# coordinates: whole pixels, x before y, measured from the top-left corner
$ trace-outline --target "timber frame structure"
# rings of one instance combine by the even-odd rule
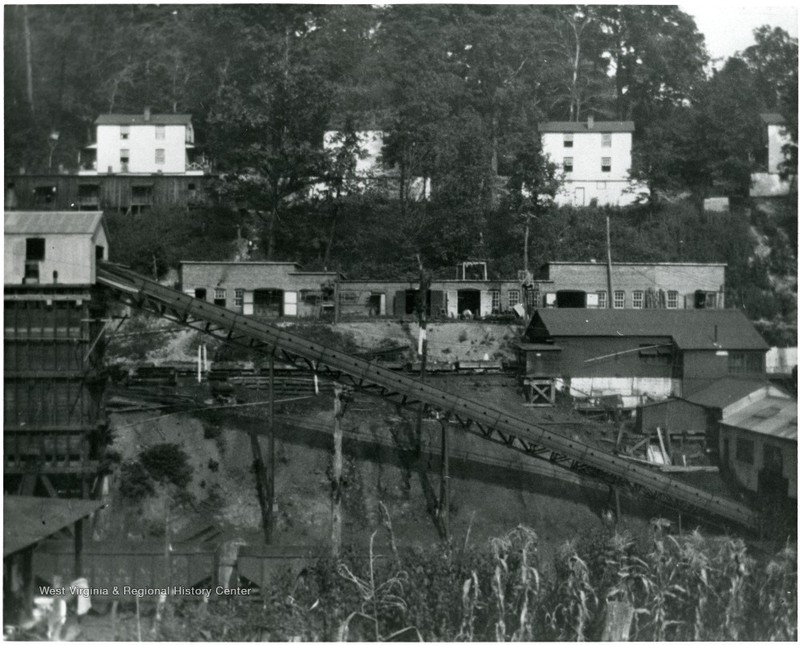
[[[410,377],[400,374],[268,324],[189,296],[147,279],[126,268],[109,263],[98,265],[97,281],[110,289],[112,295],[124,304],[155,314],[232,344],[265,354],[353,387],[382,397],[399,405],[413,408],[428,407],[439,410],[446,418],[457,421],[464,430],[492,442],[568,469],[582,476],[605,483],[616,490],[626,490],[634,495],[649,497],[677,510],[708,520],[712,517],[754,530],[759,528],[760,516],[747,506],[682,483],[666,475],[635,464],[591,446],[541,427],[492,407],[459,397]]]
[[[103,366],[104,304],[103,291],[92,285],[6,285],[4,293],[4,473],[6,490],[31,495],[40,483],[48,496],[88,497],[88,484],[98,473],[106,442],[106,421],[103,404],[105,373]]]

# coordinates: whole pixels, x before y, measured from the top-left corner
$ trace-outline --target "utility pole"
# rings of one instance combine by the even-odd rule
[[[342,472],[343,468],[342,445],[342,431],[341,422],[344,412],[344,405],[343,398],[344,388],[340,383],[334,382],[334,428],[333,437],[334,441],[333,450],[331,504],[331,547],[333,559],[338,559],[341,551],[342,535],[342,511],[341,507],[342,495]]]
[[[274,348],[269,357],[269,403],[268,408],[269,440],[268,444],[269,450],[269,468],[267,484],[267,489],[268,497],[267,502],[268,526],[266,534],[268,543],[272,544],[275,519],[274,509],[275,501],[275,470],[276,466],[275,441],[275,428],[274,401],[275,397],[274,376]]]
[[[449,524],[449,435],[448,420],[447,416],[443,416],[439,419],[441,430],[441,473],[439,503],[439,519],[441,528],[445,541],[450,538]]]
[[[607,258],[607,273],[608,295],[608,307],[613,310],[614,307],[614,294],[612,286],[611,242],[610,233],[610,217],[606,216],[606,236]]]
[[[427,328],[426,311],[427,303],[428,285],[423,266],[419,253],[417,256],[420,272],[420,305],[418,310],[419,340],[418,353],[421,354],[421,360],[420,381],[424,382],[426,374],[427,360]],[[417,417],[417,425],[416,429],[417,441],[421,442],[422,419],[423,417],[424,405],[420,405]]]

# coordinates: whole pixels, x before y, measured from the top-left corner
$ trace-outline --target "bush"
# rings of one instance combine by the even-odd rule
[[[140,458],[141,463],[153,479],[160,482],[167,482],[172,483],[181,489],[186,487],[192,478],[192,471],[187,454],[179,445],[172,443],[163,443],[152,446],[141,453]]]
[[[133,462],[124,462],[121,467],[120,476],[120,483],[119,487],[121,496],[130,501],[137,501],[150,496],[154,494],[154,489],[151,477],[140,462],[137,461]]]

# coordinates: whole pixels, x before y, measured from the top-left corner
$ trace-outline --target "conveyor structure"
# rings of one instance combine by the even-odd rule
[[[168,319],[230,343],[274,356],[279,359],[405,406],[428,406],[459,422],[463,429],[484,439],[568,469],[574,472],[636,495],[646,496],[683,512],[706,519],[714,517],[751,529],[758,529],[760,516],[745,505],[680,482],[669,476],[630,462],[604,451],[474,400],[465,399],[403,374],[398,373],[266,323],[165,287],[126,268],[110,263],[102,263],[97,269],[97,281],[110,289],[113,295],[123,303]]]

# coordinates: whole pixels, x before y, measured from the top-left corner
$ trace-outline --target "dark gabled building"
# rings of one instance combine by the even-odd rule
[[[625,407],[635,405],[644,397],[660,398],[689,395],[724,377],[763,377],[765,373],[765,356],[768,346],[745,316],[737,310],[656,310],[542,309],[535,313],[520,346],[526,378],[552,378],[576,397],[622,395]]]

